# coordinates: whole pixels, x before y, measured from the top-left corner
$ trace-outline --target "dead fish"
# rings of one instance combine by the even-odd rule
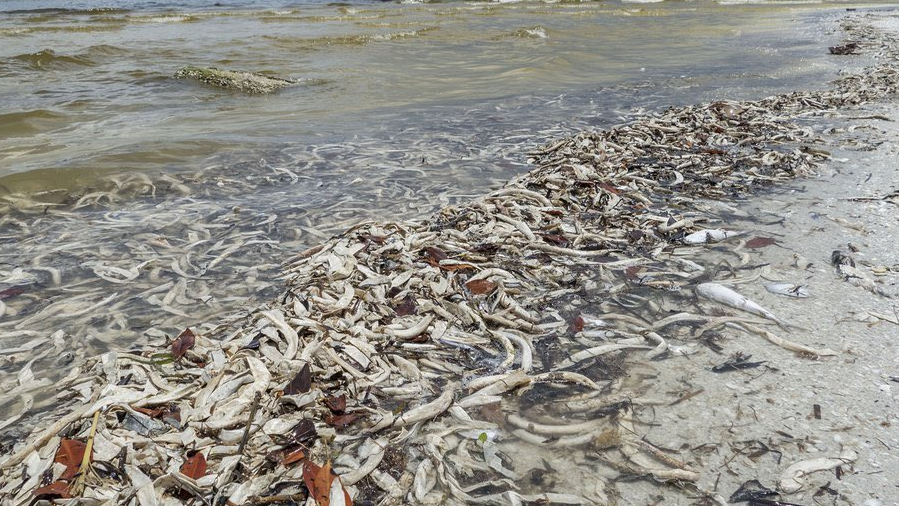
[[[741,235],[745,232],[735,231],[729,231],[722,229],[705,229],[689,234],[683,238],[683,243],[693,245],[700,244],[716,243],[735,236]]]
[[[751,313],[758,315],[776,322],[782,326],[787,326],[771,312],[744,296],[722,285],[715,283],[703,283],[696,286],[696,291],[697,295],[722,304]]]
[[[789,283],[770,283],[765,285],[766,290],[772,293],[791,297],[804,298],[809,297],[809,292],[807,288],[802,286],[796,285]]]

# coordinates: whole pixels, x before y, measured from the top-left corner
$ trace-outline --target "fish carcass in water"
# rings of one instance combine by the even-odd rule
[[[740,231],[729,231],[722,229],[704,229],[687,235],[683,239],[683,243],[694,245],[720,242],[726,239],[740,235],[744,233]]]
[[[703,283],[696,286],[696,291],[697,295],[722,304],[751,313],[758,315],[776,322],[783,327],[787,325],[779,319],[771,312],[753,301],[729,288],[716,283]]]

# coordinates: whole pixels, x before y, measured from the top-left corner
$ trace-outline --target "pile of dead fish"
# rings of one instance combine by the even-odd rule
[[[642,407],[672,401],[646,393],[645,384],[627,374],[625,363],[672,358],[696,352],[704,335],[725,327],[759,336],[785,348],[813,357],[835,353],[781,338],[779,317],[723,284],[692,258],[699,247],[734,236],[731,231],[703,226],[723,205],[700,197],[723,198],[812,172],[828,153],[815,148],[816,135],[796,121],[801,115],[890,95],[897,87],[896,69],[887,62],[868,73],[844,78],[829,91],[781,95],[754,102],[722,102],[670,109],[606,131],[585,133],[553,143],[534,155],[535,171],[468,205],[446,208],[426,221],[361,224],[285,262],[287,288],[280,297],[238,324],[206,330],[187,329],[160,346],[126,352],[111,352],[86,363],[58,384],[60,411],[47,419],[0,461],[0,494],[6,505],[77,496],[86,504],[321,504],[604,504],[612,501],[616,476],[640,476],[688,487],[700,477],[687,461],[643,439],[633,421]],[[710,312],[661,311],[651,294],[658,289],[693,308],[696,293]],[[789,467],[780,481],[783,493],[801,489],[803,469]],[[856,23],[846,29],[860,43],[880,37]],[[577,301],[585,297],[597,301],[586,315]],[[0,421],[2,427],[16,422],[21,414]]]

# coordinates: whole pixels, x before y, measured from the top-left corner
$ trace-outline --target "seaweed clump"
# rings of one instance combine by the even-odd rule
[[[297,83],[293,80],[277,77],[272,77],[257,73],[223,70],[212,67],[198,67],[188,66],[179,70],[174,77],[179,79],[186,78],[195,80],[218,87],[232,89],[251,94],[265,94],[273,92],[284,87]]]

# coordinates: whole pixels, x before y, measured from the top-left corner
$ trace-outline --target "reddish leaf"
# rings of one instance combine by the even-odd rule
[[[360,417],[360,414],[356,413],[346,413],[348,414],[329,415],[325,417],[325,422],[332,426],[339,427],[347,427]]]
[[[465,285],[472,294],[476,295],[480,295],[489,293],[493,291],[497,286],[497,284],[490,281],[483,279],[478,280],[473,280],[466,283]]]
[[[158,407],[154,409],[136,407],[138,408],[133,408],[134,410],[144,414],[152,418],[161,418],[164,408],[162,407]]]
[[[48,498],[54,497],[63,498],[70,498],[71,496],[68,490],[69,484],[63,481],[56,481],[46,486],[36,489],[33,493],[34,496]]]
[[[291,451],[281,460],[281,464],[286,467],[292,464],[300,461],[305,458],[305,453],[300,448],[294,449],[296,450]]]
[[[177,405],[173,404],[168,406],[162,406],[151,409],[149,408],[133,408],[134,410],[144,414],[152,418],[164,420],[162,421],[172,420],[180,423],[181,419],[180,414],[180,409]]]
[[[24,293],[24,289],[16,287],[13,287],[0,291],[0,301],[12,297],[19,295]]]
[[[388,239],[384,236],[374,235],[369,234],[365,234],[361,236],[363,240],[364,240],[373,242],[377,244],[382,244]]]
[[[294,395],[309,392],[311,388],[311,372],[308,362],[301,369],[292,381],[287,384],[284,390],[284,395]]]
[[[345,393],[339,396],[333,397],[328,397],[325,401],[327,406],[333,413],[338,414],[343,413],[346,409],[347,402]]]
[[[576,316],[572,321],[571,326],[573,332],[576,333],[583,331],[585,323],[584,319],[580,316]]]
[[[330,494],[331,484],[335,477],[331,474],[330,461],[323,466],[318,466],[312,462],[307,460],[304,464],[303,471],[303,478],[310,495],[316,502],[320,506],[329,506],[330,502]]]
[[[479,419],[495,423],[501,427],[506,425],[505,417],[502,411],[500,402],[495,402],[493,403],[485,404],[479,407],[480,416]]]
[[[774,239],[762,237],[758,237],[751,239],[746,242],[746,247],[751,248],[760,248],[776,244],[776,242]]]
[[[470,264],[462,264],[439,264],[438,267],[443,270],[450,272],[465,270],[472,270],[476,268]]]
[[[542,236],[545,242],[561,246],[566,246],[569,244],[569,240],[563,235],[555,234],[545,234]]]
[[[80,441],[71,439],[62,439],[53,461],[66,465],[66,469],[60,477],[60,480],[71,480],[78,472],[83,459],[86,448],[86,444]]]
[[[553,216],[560,217],[564,215],[564,213],[560,210],[553,209],[549,210],[540,210],[544,213]]]
[[[194,347],[195,343],[195,335],[188,327],[172,342],[172,354],[175,361],[181,359],[188,350]]]
[[[413,296],[407,296],[403,301],[403,302],[396,306],[394,310],[397,316],[403,316],[415,314],[417,313],[417,305]]]
[[[606,183],[599,183],[598,186],[611,193],[616,194],[620,194],[621,192],[617,189],[611,185]]]
[[[199,479],[205,475],[207,467],[206,459],[201,452],[197,451],[184,462],[179,471],[186,476],[195,480]]]
[[[335,478],[332,482],[330,491],[329,492],[329,500],[332,501],[337,498],[342,494],[343,504],[346,506],[353,506],[352,500],[347,490],[343,486],[339,477],[335,477]]]
[[[625,275],[627,279],[631,280],[635,280],[639,278],[639,272],[644,268],[641,266],[632,266],[625,269]]]
[[[447,254],[438,248],[434,247],[425,247],[425,253],[427,254],[432,265],[437,265],[442,260],[449,258]]]
[[[317,436],[317,432],[313,422],[308,419],[302,419],[292,430],[293,434],[293,438],[296,442],[301,443],[306,442]]]

